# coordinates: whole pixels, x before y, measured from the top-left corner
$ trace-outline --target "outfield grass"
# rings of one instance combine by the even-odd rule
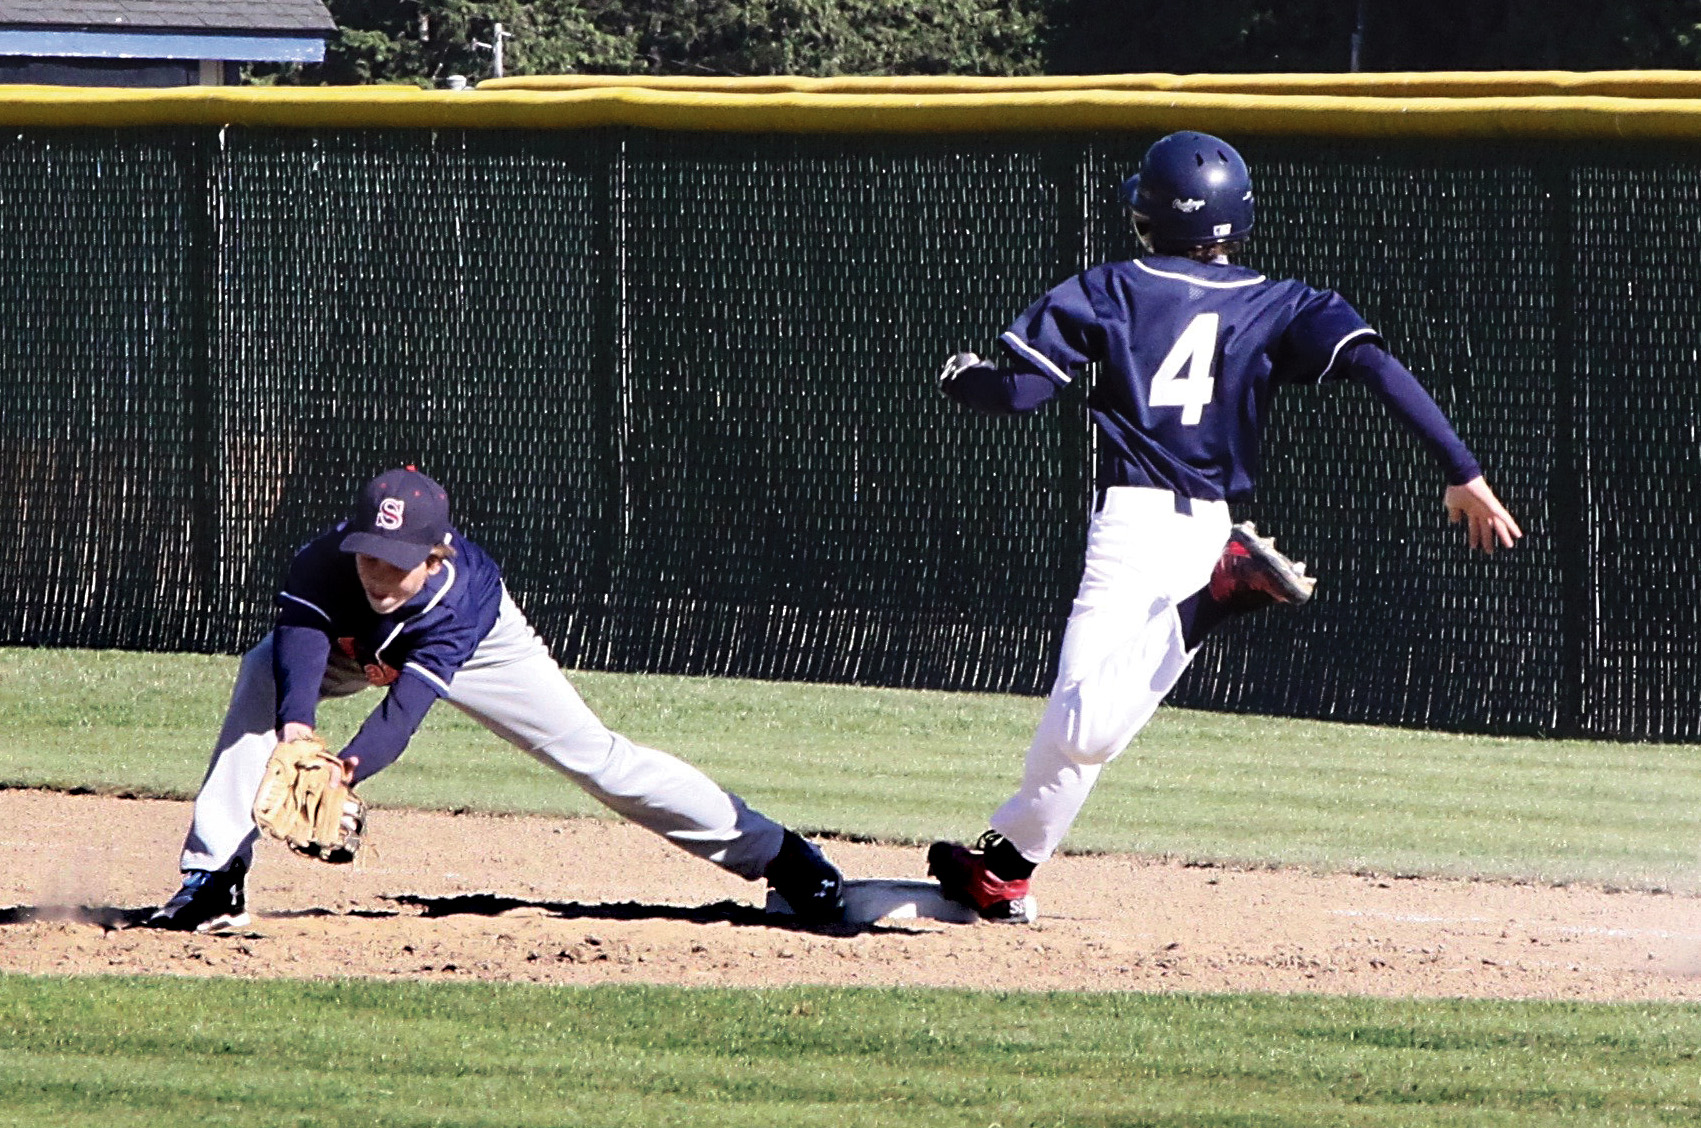
[[[905,1126],[1250,1126],[1689,1125],[1701,1120],[1701,1007],[1398,1001],[1307,997],[1080,995],[1008,996],[922,990],[802,989],[744,992],[651,987],[576,988],[367,982],[302,983],[148,979],[0,978],[0,1124],[214,1127],[249,1125],[541,1126]]]
[[[1701,750],[1693,746],[1500,739],[1165,709],[1103,779],[1066,845],[1072,849],[1132,851],[1205,860],[1418,874],[1515,877],[1701,892]],[[1041,703],[1034,698],[581,672],[571,678],[610,727],[689,759],[772,815],[807,829],[904,842],[973,835],[1014,785]],[[198,787],[235,670],[234,658],[0,648],[0,785],[93,789],[188,798]],[[580,792],[450,709],[439,706],[400,763],[365,785],[375,805],[567,814],[604,813]],[[378,698],[368,694],[326,705],[321,720],[329,735],[346,739]]]

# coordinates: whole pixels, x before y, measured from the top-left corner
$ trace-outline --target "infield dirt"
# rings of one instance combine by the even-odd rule
[[[747,987],[801,984],[913,985],[1014,990],[1252,991],[1411,996],[1701,1001],[1701,897],[1592,888],[1203,867],[1130,856],[1063,856],[1046,866],[1036,887],[1043,920],[1033,927],[905,921],[807,932],[761,913],[765,886],[743,882],[621,822],[378,810],[372,815],[371,849],[355,867],[325,867],[263,842],[248,888],[253,925],[228,936],[195,936],[131,927],[177,887],[176,856],[190,813],[186,803],[12,789],[0,799],[0,971],[40,974],[162,974],[312,978],[338,976],[570,983],[636,982]],[[922,878],[922,849],[826,840],[823,845],[850,877]]]

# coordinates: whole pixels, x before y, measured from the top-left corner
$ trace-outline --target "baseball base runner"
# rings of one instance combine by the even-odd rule
[[[939,378],[942,392],[965,406],[996,414],[1030,413],[1075,384],[1090,364],[1099,366],[1087,400],[1097,433],[1096,498],[1080,585],[1064,633],[1056,678],[1015,793],[990,816],[990,828],[975,845],[934,842],[927,861],[946,894],[990,920],[1032,921],[1031,874],[1058,848],[1105,767],[1122,753],[1172,688],[1207,633],[1234,613],[1309,597],[1311,579],[1248,526],[1234,526],[1228,506],[1251,496],[1260,465],[1260,433],[1277,387],[1349,380],[1365,385],[1436,457],[1448,483],[1441,499],[1451,520],[1468,522],[1468,546],[1488,552],[1512,545],[1522,532],[1485,481],[1480,466],[1416,378],[1388,352],[1381,337],[1341,295],[1292,279],[1272,279],[1232,261],[1253,229],[1253,181],[1240,155],[1224,140],[1184,131],[1153,143],[1121,195],[1146,257],[1095,266],[1057,285],[1022,312],[999,338],[1007,356],[998,365],[964,352],[949,357]]]

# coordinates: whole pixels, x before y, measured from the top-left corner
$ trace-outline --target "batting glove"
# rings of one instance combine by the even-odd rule
[[[984,363],[974,352],[960,352],[948,358],[938,378],[939,385],[942,389],[963,371],[980,365]]]

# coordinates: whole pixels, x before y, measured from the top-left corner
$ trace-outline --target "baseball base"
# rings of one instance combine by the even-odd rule
[[[936,882],[920,880],[884,879],[846,880],[844,886],[845,922],[851,924],[870,924],[884,920],[909,920],[924,919],[955,923],[974,923],[980,918],[974,911],[943,896]],[[780,897],[770,891],[765,908],[769,914],[791,915],[791,907]]]

